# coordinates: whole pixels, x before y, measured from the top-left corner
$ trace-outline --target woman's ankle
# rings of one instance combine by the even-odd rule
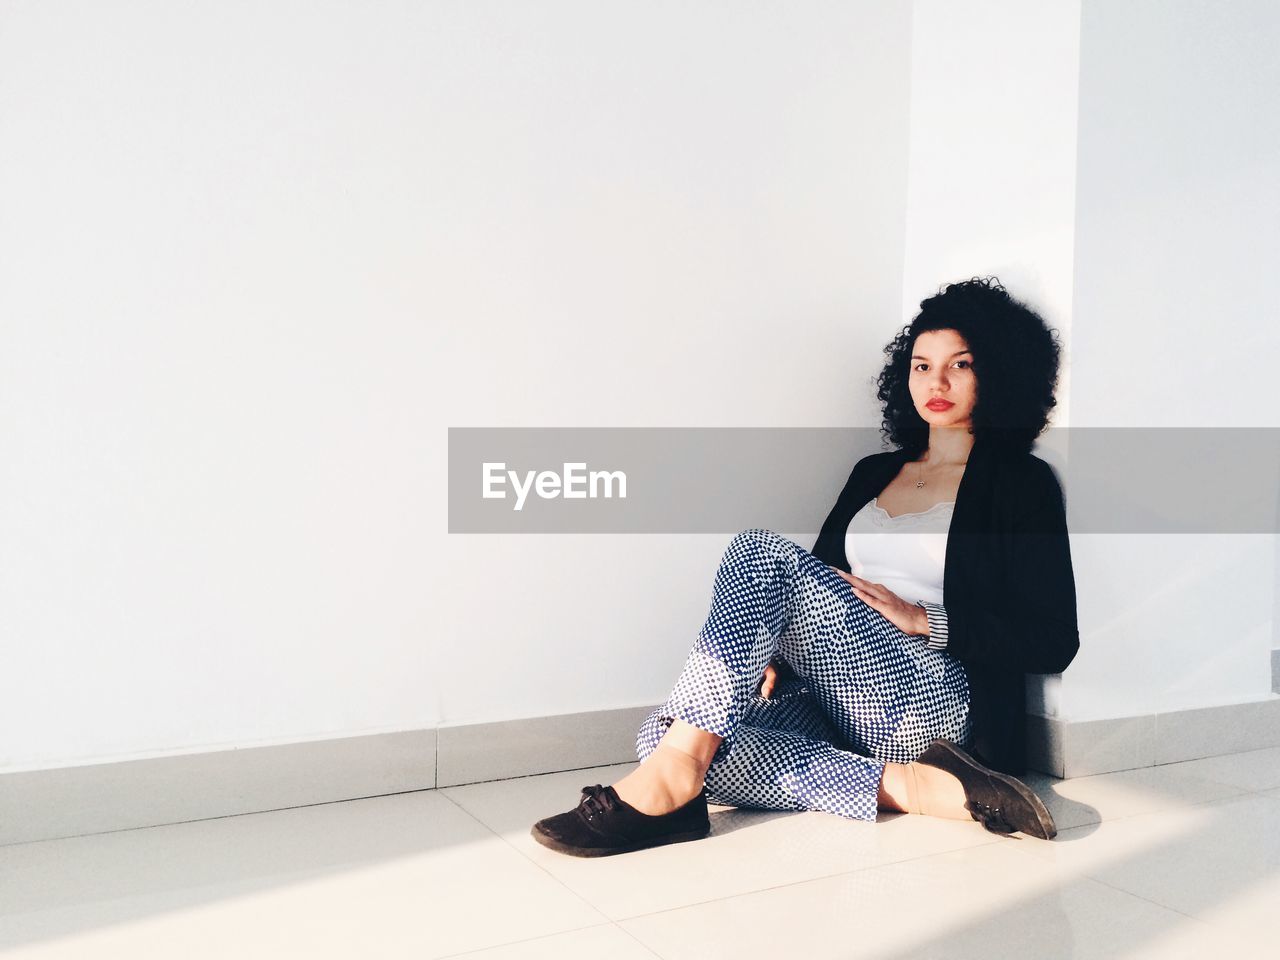
[[[889,762],[885,762],[877,794],[877,808],[885,811],[910,813],[911,799],[908,793],[906,779],[908,775],[906,765]]]
[[[695,798],[702,788],[706,771],[699,760],[674,746],[660,742],[638,767],[613,785],[620,798],[643,813],[654,815],[666,814]]]
[[[701,788],[710,762],[704,761],[701,757],[691,754],[677,745],[660,742],[645,762],[657,762],[665,779],[681,786],[695,783],[694,794]]]
[[[878,805],[881,809],[953,819],[966,820],[971,818],[966,806],[964,789],[958,778],[934,766],[912,762],[905,764],[886,763],[878,794]]]
[[[679,750],[699,763],[704,773],[709,766],[723,739],[718,735],[694,726],[679,718],[675,717],[657,746],[665,745]]]

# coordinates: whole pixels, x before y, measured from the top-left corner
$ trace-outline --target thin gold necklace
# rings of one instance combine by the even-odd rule
[[[917,489],[922,488],[926,485],[925,481],[923,478],[923,461],[917,461],[918,467],[918,478],[915,484]],[[960,464],[962,466],[967,465],[967,459]]]

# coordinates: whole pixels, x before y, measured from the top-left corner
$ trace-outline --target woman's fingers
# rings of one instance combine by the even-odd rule
[[[883,602],[877,597],[861,588],[855,586],[853,589],[855,595],[874,610],[883,613]]]
[[[866,588],[872,585],[871,582],[846,572],[837,568],[832,568],[844,579],[851,584],[857,587]]]
[[[883,603],[890,603],[890,598],[897,597],[882,584],[873,582],[848,574],[838,571],[855,589],[859,596],[868,596]]]
[[[867,605],[880,614],[900,629],[907,631],[911,619],[916,614],[909,609],[909,605],[900,597],[882,584],[863,579],[833,567],[840,576],[851,584],[853,593]]]
[[[771,662],[765,669],[763,682],[761,688],[761,697],[768,699],[774,687],[777,675],[777,671]]]

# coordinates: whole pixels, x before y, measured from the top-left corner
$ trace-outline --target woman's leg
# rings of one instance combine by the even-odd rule
[[[933,767],[891,763],[878,764],[839,746],[841,739],[801,677],[780,680],[771,698],[754,697],[734,734],[728,754],[713,765],[703,764],[708,799],[712,802],[747,808],[786,810],[819,810],[854,819],[873,820],[877,809],[901,812],[927,810],[938,815],[965,820],[971,818],[964,806],[965,795],[958,780]],[[661,707],[650,714],[641,725],[637,738],[637,755],[643,762],[652,755],[672,727],[685,722],[661,716]],[[704,733],[686,724],[688,730]]]
[[[958,663],[908,637],[854,595],[844,580],[798,545],[768,530],[749,530],[733,538],[717,574],[710,614],[668,701],[647,722],[637,744],[644,763],[616,785],[619,795],[646,813],[663,813],[696,795],[699,773],[720,801],[794,809],[826,809],[859,819],[873,819],[881,801],[893,810],[901,772],[893,769],[885,780],[886,763],[907,764],[937,735],[963,740],[967,718],[967,686]],[[813,692],[811,712],[828,720],[824,731],[786,724],[758,727],[747,718],[762,700],[754,695],[765,666],[779,652]]]
[[[801,678],[794,677],[779,681],[770,698],[753,697],[731,739],[727,753],[705,769],[705,784],[709,801],[742,807],[784,810],[820,810],[858,819],[874,819],[876,785],[877,769],[863,758],[833,744],[839,737]],[[655,751],[683,724],[689,731],[698,729],[661,715],[661,708],[648,715],[637,736],[637,756],[646,764]]]

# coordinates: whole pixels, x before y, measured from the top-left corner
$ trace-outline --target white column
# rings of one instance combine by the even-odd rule
[[[1280,82],[1274,51],[1280,32],[1280,10],[1268,0],[1209,5],[1193,0],[1135,0],[1122,4],[1085,0],[1082,19],[1073,345],[1077,360],[1072,397],[1073,426],[1280,427],[1273,374],[1280,343],[1275,324],[1274,266],[1280,256],[1280,118],[1271,99]],[[1078,539],[1085,648],[1064,679],[1063,709],[1073,719],[1167,712],[1268,698],[1275,607],[1276,537],[1261,535],[1107,535]],[[1162,465],[1154,463],[1135,483],[1159,484]]]
[[[914,5],[908,203],[903,293],[904,322],[916,314],[921,300],[937,292],[941,284],[979,275],[996,275],[1013,294],[1041,312],[1070,345],[1072,300],[1076,126],[1080,4],[1075,0],[1031,4],[1010,0],[957,4],[936,0],[918,0]],[[1029,681],[1029,710],[1057,715],[1057,677]],[[1054,426],[1067,426],[1070,366],[1063,371]]]
[[[1054,426],[1278,426],[1273,379],[1250,366],[1251,356],[1273,363],[1280,347],[1273,322],[1272,266],[1280,255],[1280,117],[1264,97],[1280,85],[1280,68],[1270,53],[1280,32],[1280,11],[1263,0],[1208,7],[1190,0],[1112,4],[1094,0],[1025,4],[1004,0],[959,5],[920,0],[914,6],[910,167],[904,272],[904,320],[944,282],[993,273],[1062,332],[1068,353]],[[1277,547],[1275,536],[1076,534],[1072,538],[1082,637],[1082,651],[1063,677],[1029,681],[1031,711],[1071,721],[1155,714],[1269,698],[1270,652],[1275,634]],[[1038,454],[1060,466],[1063,454],[1040,445]],[[1156,465],[1136,482],[1159,483],[1160,467]]]

